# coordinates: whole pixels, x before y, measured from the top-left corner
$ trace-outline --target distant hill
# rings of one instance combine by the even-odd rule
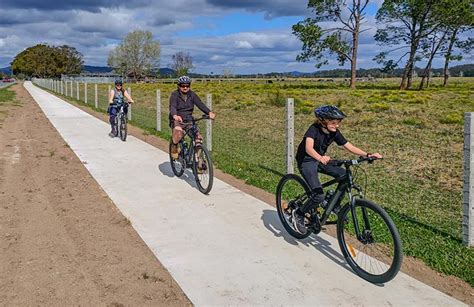
[[[238,74],[234,77],[263,77],[310,77],[333,78],[341,77],[346,78],[350,77],[350,69],[333,69],[331,70],[322,70],[314,72],[303,72],[295,71],[279,73],[275,72],[263,74]],[[403,71],[402,69],[396,69],[389,74],[380,72],[382,71],[377,68],[373,68],[369,69],[357,69],[357,77],[367,77],[371,76],[376,78],[381,77],[400,77]],[[464,77],[474,77],[474,63],[454,66],[449,68],[451,76],[460,76],[461,72]],[[111,67],[83,65],[83,73],[96,74],[108,74],[112,73]],[[170,77],[175,75],[175,71],[169,68],[160,68],[159,73],[161,77]],[[11,67],[0,68],[0,73],[11,75]],[[207,74],[191,73],[190,77],[205,78],[210,76]],[[434,76],[438,76],[442,75],[442,68],[436,68],[432,70]],[[422,75],[423,69],[416,67],[415,70],[418,75]]]
[[[82,72],[89,73],[108,73],[112,72],[112,68],[108,67],[96,66],[92,66],[84,65],[82,68]]]
[[[97,66],[92,66],[84,65],[82,71],[82,73],[99,74],[104,73],[102,74],[111,73],[113,69],[109,67]],[[169,68],[161,68],[160,67],[159,72],[161,76],[170,76],[174,75],[175,71]]]
[[[11,69],[10,67],[6,67],[4,68],[0,68],[0,73],[7,74],[7,75],[11,75]]]

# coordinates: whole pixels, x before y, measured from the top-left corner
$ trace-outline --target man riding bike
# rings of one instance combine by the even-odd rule
[[[172,129],[172,136],[171,155],[173,159],[177,159],[179,154],[179,148],[178,144],[183,136],[187,124],[184,122],[188,122],[192,120],[192,114],[195,106],[196,106],[211,119],[214,119],[216,115],[201,101],[197,94],[190,89],[191,79],[187,76],[180,76],[177,81],[177,90],[172,93],[169,100],[169,116],[170,126]],[[198,132],[197,141],[198,143],[202,143],[202,135]]]
[[[118,112],[120,107],[117,103],[121,102],[124,103],[124,111],[127,115],[128,109],[128,104],[124,100],[124,96],[127,100],[129,104],[134,102],[130,95],[123,87],[123,82],[119,79],[115,79],[115,87],[110,91],[108,100],[109,106],[107,111],[109,115],[109,121],[111,125],[111,131],[108,135],[113,138],[117,135],[117,128],[115,124],[115,118]]]

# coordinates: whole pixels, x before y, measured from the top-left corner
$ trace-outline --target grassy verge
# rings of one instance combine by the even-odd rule
[[[202,98],[208,93],[213,93],[213,108],[218,115],[213,127],[213,159],[218,168],[249,183],[272,193],[285,169],[285,137],[284,106],[286,97],[293,97],[295,101],[295,128],[296,146],[313,119],[312,111],[316,105],[327,104],[337,105],[349,116],[340,129],[349,141],[370,152],[379,151],[386,157],[383,161],[367,167],[367,197],[383,206],[390,214],[399,228],[404,245],[404,253],[422,260],[440,272],[457,276],[474,286],[473,264],[474,260],[474,250],[463,246],[461,241],[463,157],[463,113],[474,110],[474,80],[467,78],[457,79],[453,78],[449,87],[443,88],[436,79],[430,88],[424,91],[397,91],[397,81],[360,84],[358,89],[353,91],[338,83],[298,82],[287,82],[268,84],[238,82],[221,84],[213,83],[193,83],[193,88]],[[137,103],[132,107],[133,123],[153,134],[156,117],[156,89],[161,89],[162,128],[164,132],[159,135],[169,139],[167,124],[168,97],[175,86],[168,84],[131,84],[133,98]],[[349,155],[334,146],[329,153],[332,157],[343,158]],[[107,86],[101,85],[98,92],[106,92]],[[98,109],[105,110],[103,102]]]
[[[0,88],[0,128],[2,124],[2,123],[6,117],[8,112],[8,108],[12,106],[16,106],[20,104],[15,100],[16,95],[10,88],[10,86],[4,88]]]

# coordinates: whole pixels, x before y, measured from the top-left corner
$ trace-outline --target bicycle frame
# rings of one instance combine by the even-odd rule
[[[353,183],[353,179],[352,172],[349,165],[346,165],[346,174],[338,178],[333,179],[322,184],[322,188],[326,188],[335,184],[338,184],[334,194],[331,198],[322,215],[320,219],[320,224],[322,225],[326,224],[327,220],[329,217],[334,207],[343,200],[346,192],[349,198],[349,203],[351,206],[352,213],[355,214],[355,211],[353,211],[353,204],[356,196],[352,194],[352,189],[356,189],[358,191],[358,195],[363,197],[363,192],[361,188],[357,186]]]
[[[182,122],[185,126],[184,130],[184,134],[180,141],[180,144],[181,142],[184,149],[184,144],[188,144],[189,145],[188,150],[185,154],[184,158],[187,166],[191,164],[192,154],[194,154],[194,149],[197,144],[196,139],[197,139],[198,129],[197,123],[199,120],[208,119],[208,117],[200,117],[202,118],[194,119],[194,118],[190,121]],[[184,140],[187,138],[191,141],[188,143]]]

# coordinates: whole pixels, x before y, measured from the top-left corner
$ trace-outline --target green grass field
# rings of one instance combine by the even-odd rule
[[[460,277],[474,286],[474,249],[463,246],[461,239],[463,167],[463,112],[474,111],[474,79],[464,78],[452,78],[447,88],[440,87],[440,80],[435,80],[429,89],[422,91],[398,91],[398,79],[374,83],[358,83],[358,90],[350,90],[340,83],[305,81],[264,83],[232,82],[195,83],[192,88],[204,101],[207,93],[213,93],[213,109],[217,114],[217,120],[213,124],[213,158],[218,168],[251,184],[273,193],[281,176],[285,171],[285,101],[287,97],[295,98],[295,146],[313,120],[312,110],[318,105],[331,104],[339,106],[348,116],[340,129],[350,142],[370,152],[378,151],[384,155],[384,160],[365,167],[368,177],[366,196],[384,207],[391,215],[398,227],[403,241],[405,254],[421,259],[440,272]],[[160,136],[170,138],[167,123],[169,94],[176,88],[173,84],[134,84],[130,86],[136,103],[133,107],[133,123],[153,133],[155,122],[156,89],[161,89],[162,123],[163,131]],[[105,110],[107,86],[102,84],[99,88],[99,109]],[[333,145],[329,155],[342,159],[350,156]],[[88,85],[88,101],[93,104],[94,97],[93,85]]]

